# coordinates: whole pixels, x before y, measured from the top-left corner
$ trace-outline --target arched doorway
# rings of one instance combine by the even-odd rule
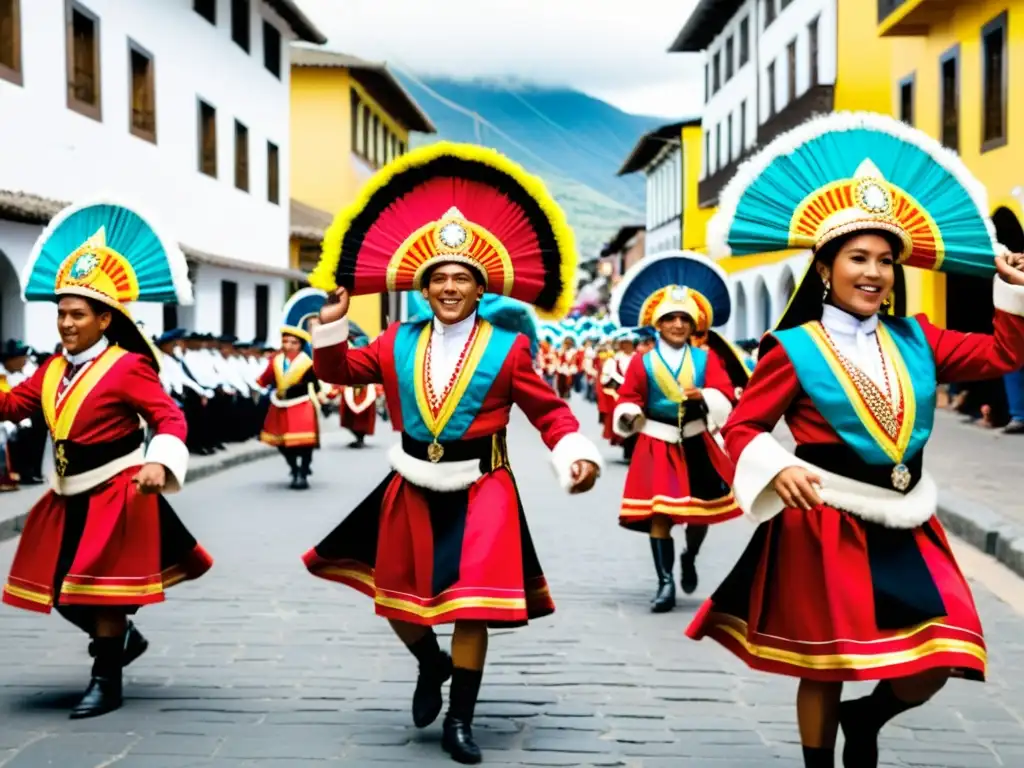
[[[20,278],[6,254],[0,249],[0,342],[8,338],[24,339],[24,307],[20,295]]]
[[[747,318],[747,298],[743,283],[737,282],[735,290],[734,325],[734,336],[736,340],[743,340],[749,337]]]
[[[754,322],[756,327],[754,331],[754,335],[759,338],[772,327],[773,311],[771,295],[763,276],[759,276],[755,285],[754,306]]]

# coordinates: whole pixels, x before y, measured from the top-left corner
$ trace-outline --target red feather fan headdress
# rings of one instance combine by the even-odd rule
[[[543,317],[562,318],[572,306],[577,258],[573,235],[564,214],[541,181],[494,150],[471,145],[442,142],[409,152],[386,166],[369,181],[358,200],[339,214],[325,235],[321,260],[309,278],[312,286],[331,292],[340,284],[356,295],[419,289],[424,272],[436,263],[457,262],[472,266],[484,275],[487,292],[505,295],[534,305]]]

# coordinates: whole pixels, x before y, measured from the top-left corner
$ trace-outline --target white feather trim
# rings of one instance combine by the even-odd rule
[[[712,431],[717,431],[724,425],[732,410],[732,405],[728,398],[718,390],[711,388],[705,388],[701,390],[703,398],[708,410],[708,417],[709,425]]]
[[[619,314],[619,310],[623,296],[630,285],[637,276],[658,261],[683,257],[702,263],[716,272],[726,285],[730,284],[727,273],[715,262],[702,254],[693,251],[683,250],[671,250],[652,255],[644,258],[628,269],[612,292],[610,300],[610,310],[613,320],[620,325],[622,324]]]
[[[874,130],[891,135],[917,147],[928,154],[963,186],[974,202],[988,230],[994,249],[998,247],[994,226],[991,221],[987,190],[963,162],[960,156],[923,132],[889,116],[867,112],[838,112],[814,118],[779,136],[756,154],[739,166],[735,174],[719,195],[719,208],[707,226],[708,251],[712,257],[719,258],[731,255],[728,237],[742,196],[776,158],[791,154],[804,144],[827,133],[863,129]],[[807,194],[815,191],[808,189]]]
[[[761,523],[771,519],[783,510],[784,504],[774,490],[772,483],[779,472],[789,467],[800,466],[818,475],[822,481],[818,491],[824,503],[834,508],[846,511],[862,519],[892,528],[907,529],[919,527],[934,515],[937,507],[937,487],[932,477],[925,471],[916,487],[906,495],[831,473],[798,458],[781,446],[770,433],[762,433],[753,439],[742,451],[737,462],[733,488],[738,504],[754,522]]]
[[[165,231],[159,224],[159,219],[142,210],[134,203],[130,203],[111,197],[103,197],[86,200],[67,206],[55,215],[37,239],[33,247],[22,273],[22,299],[26,298],[24,292],[44,244],[61,224],[74,213],[89,207],[99,205],[119,206],[128,209],[144,220],[155,232],[167,256],[178,305],[187,306],[194,304],[192,285],[188,275],[188,266],[186,258],[177,242],[165,235]]]
[[[480,461],[476,459],[455,462],[435,463],[418,459],[406,454],[400,444],[396,444],[388,451],[388,459],[393,469],[406,480],[416,486],[440,492],[450,492],[466,489],[483,476],[480,471]]]
[[[621,437],[627,438],[641,431],[645,420],[645,417],[641,408],[635,404],[629,402],[618,404],[614,409],[612,422],[613,432]],[[635,416],[640,416],[636,421],[630,424],[626,423]]]
[[[1014,285],[1008,283],[997,275],[994,281],[993,296],[994,308],[1017,316],[1024,316],[1024,286]]]
[[[175,436],[168,434],[157,434],[151,440],[145,452],[145,462],[159,464],[165,467],[167,474],[166,482],[163,493],[173,493],[181,490],[184,484],[189,461],[189,452],[185,443]]]
[[[597,465],[599,475],[603,467],[603,460],[599,451],[595,445],[581,433],[576,432],[568,434],[561,438],[552,451],[551,456],[552,463],[560,484],[564,490],[568,491],[572,488],[573,481],[571,467],[577,461],[587,461]]]

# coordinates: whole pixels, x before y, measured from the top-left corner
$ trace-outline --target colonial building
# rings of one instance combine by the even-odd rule
[[[664,125],[644,135],[638,142],[618,172],[620,176],[643,171],[646,177],[646,229],[645,248],[647,254],[680,248],[682,237],[683,177],[682,129],[688,125],[700,125],[699,119]]]
[[[292,225],[291,267],[309,272],[318,261],[323,231],[337,212],[352,202],[375,170],[408,151],[410,132],[436,133],[433,123],[384,63],[366,61],[350,55],[296,46],[292,49],[291,108],[292,161],[291,169]],[[353,320],[372,337],[402,314],[398,295],[353,297],[350,314]]]
[[[51,347],[58,341],[51,307],[20,304],[20,275],[36,237],[54,212],[66,203],[98,196],[117,197],[152,213],[180,241],[191,266],[197,303],[191,308],[136,305],[135,314],[153,334],[170,325],[270,339],[289,279],[302,279],[288,264],[289,210],[289,56],[291,40],[324,43],[325,38],[290,0],[8,0],[0,3],[0,155],[0,337],[20,337],[38,347]]]
[[[890,98],[879,84],[890,67],[889,44],[876,36],[875,4],[862,0],[700,0],[669,50],[705,53],[705,101],[700,138],[684,136],[684,164],[699,162],[701,173],[684,177],[684,247],[700,250],[706,246],[703,226],[714,212],[721,191],[745,159],[770,141],[816,114],[846,109],[888,110]],[[783,310],[809,259],[809,253],[786,251],[720,261],[730,275],[735,309],[725,332],[736,338],[758,337],[772,326]]]

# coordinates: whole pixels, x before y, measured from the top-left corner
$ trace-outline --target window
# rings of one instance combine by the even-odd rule
[[[764,25],[766,29],[776,20],[776,13],[775,0],[764,0],[764,6],[765,10],[764,15],[765,23]]]
[[[155,78],[153,57],[146,51],[129,39],[130,89],[131,112],[130,117],[130,131],[134,136],[156,143],[155,97]]]
[[[234,124],[235,144],[235,186],[241,191],[249,191],[249,157],[248,130],[245,125],[236,120]]]
[[[221,281],[221,333],[225,335],[236,335],[236,325],[237,303],[238,285],[235,281]]]
[[[722,151],[722,124],[718,123],[715,128],[715,162],[716,170],[722,167],[723,164],[722,159],[723,154]]]
[[[381,162],[380,121],[378,116],[374,114],[372,125],[372,163],[377,166],[380,166]]]
[[[279,147],[273,143],[268,141],[267,146],[267,156],[268,202],[280,205]]]
[[[808,48],[809,56],[809,87],[814,87],[818,85],[820,81],[819,66],[819,38],[820,16],[812,21],[808,26],[809,40]]]
[[[194,0],[193,5],[194,11],[204,18],[212,24],[216,25],[216,14],[217,0]]]
[[[217,177],[217,144],[216,121],[216,108],[200,100],[198,104],[198,127],[199,139],[198,168],[200,172],[212,177]]]
[[[909,125],[914,126],[914,114],[915,76],[911,75],[899,83],[899,112],[900,120]]]
[[[713,61],[713,75],[712,92],[713,94],[718,92],[721,86],[721,51],[716,51]]]
[[[277,78],[281,79],[282,43],[281,35],[278,29],[264,19],[262,26],[263,33],[264,67]]]
[[[264,341],[268,338],[269,332],[269,286],[264,284],[257,284],[255,287],[255,326],[256,330],[255,339]]]
[[[351,151],[358,152],[360,102],[358,94],[354,90],[350,92],[350,131]]]
[[[405,142],[404,141],[400,141],[398,147],[399,145],[399,154],[400,156],[405,154],[407,150],[407,146]]]
[[[371,120],[371,113],[369,107],[363,104],[362,115],[362,144],[360,153],[365,160],[370,160],[371,142],[371,136],[370,132],[372,123]]]
[[[392,134],[390,139],[391,151],[391,160],[397,159],[398,155],[398,140],[396,135]]]
[[[101,108],[99,38],[99,19],[78,3],[69,1],[66,6],[67,32],[67,77],[68,89],[67,104],[70,109],[97,120],[102,119]]]
[[[746,140],[747,112],[747,101],[745,98],[741,103],[740,107],[739,144],[739,155],[742,156],[746,149]]]
[[[797,82],[797,69],[796,38],[788,44],[787,49],[788,70],[787,73],[787,104],[791,102],[796,98]]]
[[[249,0],[231,0],[231,18],[232,40],[248,53],[250,50],[250,35],[251,25]]]
[[[710,130],[704,132],[704,176],[706,177],[710,175],[711,160],[710,145]]]
[[[740,23],[739,36],[739,67],[743,67],[749,60],[750,52],[749,17],[745,17]]]
[[[178,308],[177,304],[164,304],[162,313],[163,315],[163,331],[168,331],[173,330],[179,327],[178,314]]]
[[[768,91],[767,97],[768,101],[768,118],[774,117],[776,113],[776,62],[772,61],[768,66],[766,75]]]
[[[728,165],[732,163],[733,155],[732,157],[733,143],[733,130],[734,120],[733,113],[729,113],[727,120],[726,154],[726,164]]]
[[[959,152],[959,47],[956,46],[940,58],[941,99],[941,139],[944,146]]]
[[[983,63],[983,108],[982,149],[984,151],[1005,145],[1007,139],[1007,13],[1003,11],[1000,15],[987,24],[982,31]]]
[[[733,77],[734,71],[734,39],[731,35],[727,40],[725,48],[725,57],[726,61],[725,66],[725,82],[728,82]]]
[[[0,77],[18,85],[22,85],[21,54],[20,0],[0,0]]]
[[[704,70],[705,76],[705,102],[706,104],[710,97],[710,66],[706,61]]]

